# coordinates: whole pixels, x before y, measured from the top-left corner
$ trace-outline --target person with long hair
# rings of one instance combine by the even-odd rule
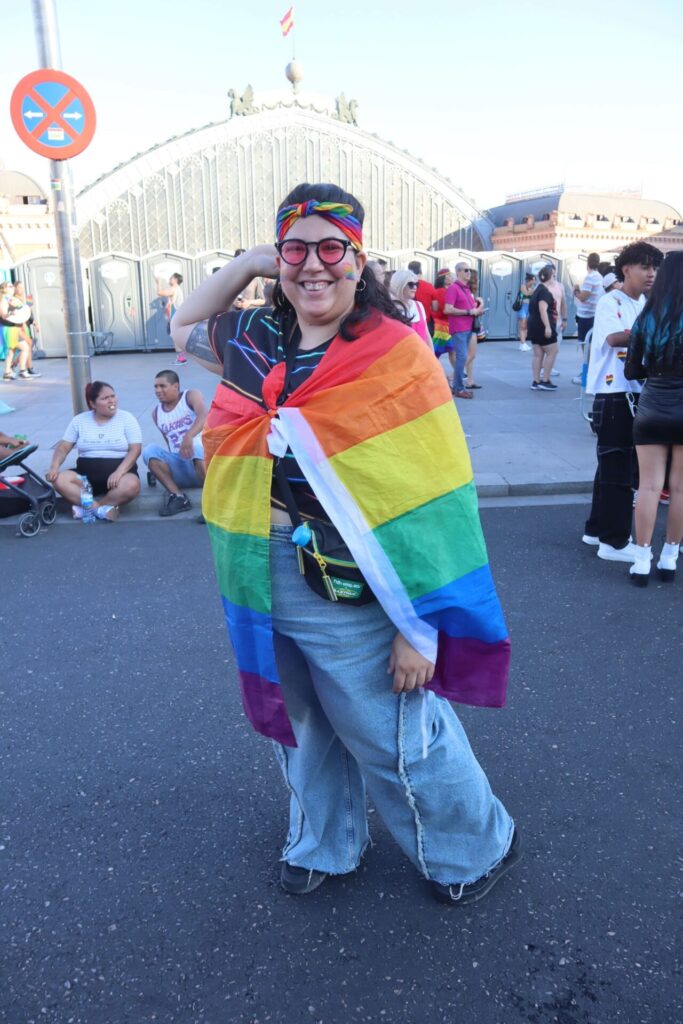
[[[415,298],[419,280],[412,270],[397,270],[392,277],[389,290],[392,297],[397,306],[404,314],[416,333],[432,349],[432,343],[427,324],[427,314],[421,302]]]
[[[660,497],[665,485],[667,462],[670,457],[669,486],[670,499],[666,523],[666,538],[657,565],[661,580],[669,581],[674,578],[683,530],[683,253],[669,253],[662,263],[646,303],[630,334],[624,370],[627,381],[645,379],[633,425],[633,437],[639,465],[639,484],[634,516],[636,532],[635,559],[630,568],[631,579],[639,586],[645,586],[649,580],[652,557],[652,540]]]
[[[46,479],[54,485],[56,491],[71,503],[74,518],[83,519],[81,496],[84,476],[89,481],[95,501],[93,507],[97,518],[112,522],[118,519],[120,507],[132,501],[140,492],[137,462],[142,450],[142,435],[138,420],[130,413],[119,409],[117,397],[112,386],[102,380],[87,383],[85,390],[88,411],[77,415],[68,424],[63,438],[55,448]],[[78,455],[75,469],[60,470],[68,454],[76,446]]]
[[[396,842],[431,884],[435,899],[463,907],[484,895],[521,854],[515,826],[477,762],[448,698],[500,707],[508,669],[509,641],[487,561],[469,458],[452,397],[436,360],[367,267],[362,237],[364,209],[354,197],[333,184],[302,184],[289,193],[277,210],[275,245],[258,245],[228,264],[191,294],[173,320],[173,343],[220,378],[203,437],[207,471],[203,502],[228,628],[235,651],[245,711],[256,730],[271,738],[290,794],[290,820],[280,874],[281,887],[295,896],[311,893],[330,875],[354,872],[367,846],[366,788]],[[276,277],[273,309],[230,311],[233,298],[253,276]],[[456,521],[456,538],[443,524]]]
[[[524,281],[520,286],[517,297],[519,308],[517,314],[519,346],[520,351],[527,351],[531,350],[531,344],[530,346],[527,339],[528,333],[528,327],[529,305],[531,296],[536,286],[536,280],[535,275],[531,272],[527,272]]]

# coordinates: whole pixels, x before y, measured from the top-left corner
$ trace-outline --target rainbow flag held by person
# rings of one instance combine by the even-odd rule
[[[294,25],[293,14],[293,6],[289,9],[280,21],[280,24],[283,36],[286,37]]]
[[[269,557],[270,499],[273,454],[281,455],[288,445],[330,519],[334,522],[383,608],[405,638],[437,667],[429,688],[449,699],[479,706],[504,706],[511,645],[489,567],[469,455],[460,422],[440,365],[409,326],[377,315],[355,343],[336,337],[315,372],[278,407],[277,400],[284,378],[284,364],[278,363],[264,380],[262,405],[224,387],[203,436],[208,465],[203,502],[226,619],[239,670],[245,710],[255,729],[287,745],[297,745],[282,696],[273,646]]]

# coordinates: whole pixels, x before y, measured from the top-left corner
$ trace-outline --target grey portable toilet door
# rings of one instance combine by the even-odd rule
[[[112,350],[131,350],[144,348],[144,335],[142,315],[142,299],[139,262],[135,257],[116,254],[111,254],[90,261],[89,266],[93,324],[95,332],[113,332]]]
[[[33,316],[38,328],[34,333],[37,353],[43,351],[46,357],[63,357],[67,355],[64,313],[61,282],[57,257],[52,255],[30,257],[17,268],[17,279],[23,282],[27,292],[33,299]]]
[[[157,279],[166,285],[173,273],[179,273],[183,276],[182,291],[185,298],[193,289],[193,276],[192,259],[188,256],[165,252],[147,255],[141,262],[142,289],[144,309],[143,315],[146,343],[146,349],[173,349],[169,328],[169,322],[166,312],[168,300],[157,295]]]
[[[508,339],[516,336],[516,316],[512,310],[512,306],[520,286],[521,263],[518,259],[504,253],[496,253],[481,261],[482,277],[480,289],[487,311],[484,315],[484,323],[489,339]]]

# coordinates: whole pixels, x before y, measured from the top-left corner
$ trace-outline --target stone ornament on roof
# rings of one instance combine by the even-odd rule
[[[336,98],[336,119],[343,123],[352,124],[357,126],[357,113],[358,105],[356,100],[347,101],[343,92]]]
[[[231,89],[227,92],[231,102],[230,116],[243,116],[256,113],[258,112],[258,108],[254,106],[254,91],[251,85],[248,84],[242,96],[238,96],[235,90]]]
[[[297,93],[278,90],[255,93],[251,85],[247,85],[241,96],[235,89],[230,89],[227,94],[230,99],[230,118],[252,115],[269,111],[295,108],[325,115],[341,123],[358,126],[357,116],[358,104],[354,99],[347,101],[343,92],[335,100],[313,93]]]

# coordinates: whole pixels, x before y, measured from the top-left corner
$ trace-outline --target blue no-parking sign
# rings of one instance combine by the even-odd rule
[[[42,69],[25,76],[15,87],[11,101],[11,116],[16,131],[27,146],[40,155],[56,160],[68,159],[82,152],[92,140],[96,125],[95,109],[89,94],[79,82],[66,73],[53,69]]]

